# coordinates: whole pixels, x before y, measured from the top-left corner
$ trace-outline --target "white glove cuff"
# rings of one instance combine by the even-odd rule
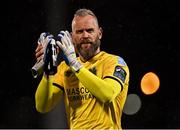
[[[83,67],[81,63],[76,60],[74,61],[76,62],[72,62],[70,65],[73,71],[76,72],[77,72]]]

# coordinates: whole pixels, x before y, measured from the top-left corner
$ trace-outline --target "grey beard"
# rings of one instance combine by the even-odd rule
[[[98,48],[99,48],[101,43],[100,39],[97,40],[93,43],[91,45],[90,51],[86,52],[88,51],[83,51],[81,48],[81,44],[79,44],[75,47],[77,47],[77,50],[79,54],[80,55],[85,59],[83,60],[87,60],[86,61],[90,59],[95,55],[96,55],[96,52]]]

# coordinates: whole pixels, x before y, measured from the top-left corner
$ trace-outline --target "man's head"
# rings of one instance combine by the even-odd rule
[[[102,29],[99,27],[97,18],[94,13],[90,10],[86,9],[80,9],[78,10],[77,10],[72,21],[72,39],[78,54],[79,54],[80,58],[85,61],[91,58],[95,55],[100,51],[100,40],[102,37]]]

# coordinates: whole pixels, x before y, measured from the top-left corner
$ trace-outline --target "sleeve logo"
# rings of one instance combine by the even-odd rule
[[[116,65],[115,70],[113,75],[118,78],[124,83],[126,77],[126,73],[124,69],[119,66],[117,66]]]

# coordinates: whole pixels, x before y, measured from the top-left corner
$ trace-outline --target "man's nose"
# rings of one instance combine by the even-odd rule
[[[82,36],[83,37],[85,38],[89,36],[89,33],[87,31],[83,31]]]

